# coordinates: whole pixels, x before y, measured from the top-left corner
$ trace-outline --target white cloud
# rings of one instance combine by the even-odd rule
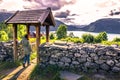
[[[77,16],[69,16],[66,18],[74,18],[74,21],[73,19],[74,24],[79,24],[77,25],[85,24],[89,24],[89,23],[101,18],[107,18],[105,17],[109,16],[110,10],[118,8],[120,8],[120,0],[77,0],[75,4],[70,4],[63,7],[58,11],[64,11],[69,10],[70,12],[70,14],[77,14]],[[70,24],[72,23],[68,23],[66,20],[66,24]]]
[[[56,11],[53,11],[54,15],[56,12],[66,12],[64,11],[69,10],[70,12],[68,16],[66,18],[70,18],[67,20],[71,20],[69,19],[72,18],[71,21],[67,21],[66,22],[68,24],[87,24],[98,19],[102,18],[106,16],[108,16],[108,15],[110,11],[110,10],[115,9],[119,9],[120,11],[120,0],[2,0],[2,2],[0,4],[0,9],[7,9],[8,11],[15,10],[24,10],[26,8],[32,8],[36,9],[44,7],[51,7]],[[65,19],[60,19],[65,22],[65,20],[67,19],[63,18]],[[77,14],[73,16],[72,14]]]
[[[14,11],[19,10],[24,10],[25,5],[26,6],[33,7],[35,7],[33,6],[38,4],[34,2],[30,2],[21,0],[3,0],[1,4],[0,5],[0,9],[7,9],[5,10],[11,11],[16,10]]]

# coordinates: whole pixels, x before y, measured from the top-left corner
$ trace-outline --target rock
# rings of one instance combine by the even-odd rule
[[[98,74],[96,74],[92,77],[96,80],[106,80],[106,77],[104,75]]]
[[[80,57],[81,56],[80,53],[75,53],[75,55],[74,53],[75,57]]]
[[[72,61],[72,64],[77,65],[79,65],[79,62],[77,61]]]
[[[101,65],[102,64],[106,61],[104,60],[98,60],[94,62],[96,62],[96,63]]]
[[[109,60],[106,62],[109,66],[113,66],[115,62],[113,60]]]
[[[71,61],[71,59],[66,57],[63,57],[62,56],[61,61],[64,62],[70,63]]]
[[[92,59],[97,60],[98,60],[98,56],[94,53],[91,53],[90,56]]]
[[[87,62],[93,62],[93,59],[90,57],[88,57],[87,60]]]
[[[87,58],[88,56],[88,54],[82,54],[81,57],[83,58]]]
[[[53,61],[50,61],[49,64],[53,65],[57,64]]]
[[[93,63],[89,62],[86,62],[84,66],[87,68],[93,68],[93,65],[92,67]]]
[[[79,63],[83,63],[86,62],[86,58],[78,58],[77,61],[78,59]]]
[[[102,48],[98,48],[96,50],[95,48],[95,52],[97,53],[97,55],[101,56],[99,55],[104,55],[105,53],[104,49]]]
[[[115,53],[112,51],[107,51],[106,54],[108,56],[117,56],[117,53]]]
[[[64,65],[64,63],[62,62],[58,62],[57,65],[61,67],[65,66]]]
[[[115,65],[119,68],[120,68],[120,62]]]
[[[114,72],[120,72],[120,68],[116,67],[113,67],[112,70]]]
[[[80,50],[80,53],[85,54],[87,53],[83,50]]]
[[[107,64],[103,63],[104,64],[100,65],[100,68],[104,70],[108,71],[110,68]]]

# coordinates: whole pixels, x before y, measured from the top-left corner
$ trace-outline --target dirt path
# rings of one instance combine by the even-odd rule
[[[31,61],[31,65],[27,66],[29,67],[24,68],[21,66],[20,66],[14,70],[10,73],[4,78],[1,80],[28,80],[28,78],[30,74],[34,68],[36,64],[36,59],[35,59]]]

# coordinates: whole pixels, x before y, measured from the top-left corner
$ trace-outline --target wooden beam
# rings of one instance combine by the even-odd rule
[[[48,24],[46,27],[46,42],[49,42],[49,28],[50,28]]]
[[[41,29],[40,25],[36,25],[36,45],[37,57],[37,63],[41,62],[40,61],[40,56],[39,51],[40,39],[40,27]]]
[[[13,43],[13,48],[14,54],[13,52],[14,58],[14,63],[17,59],[17,55],[18,57],[17,52],[17,24],[13,24],[13,39],[14,45]]]
[[[30,31],[29,33],[30,29],[30,25],[28,24],[27,23],[26,28],[28,36],[28,40],[30,36]]]

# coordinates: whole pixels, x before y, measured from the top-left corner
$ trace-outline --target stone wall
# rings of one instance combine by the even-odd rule
[[[45,45],[41,45],[40,47],[40,51],[39,51],[40,53],[41,61],[40,65],[43,67],[44,67],[50,64],[54,65],[58,65],[58,66],[63,68],[66,69],[73,69],[78,71],[87,72],[93,72],[110,73],[115,73],[120,72],[120,50],[119,46],[115,45],[111,46],[107,46],[96,44],[74,44],[67,43],[63,44],[59,44]]]
[[[12,45],[9,41],[9,43],[5,42],[7,43],[3,42],[0,42],[0,61],[11,61],[13,57],[13,52]]]
[[[11,42],[0,42],[0,61],[13,61],[13,41],[9,41]],[[23,50],[21,46],[18,46],[18,59],[24,58],[23,57]]]

